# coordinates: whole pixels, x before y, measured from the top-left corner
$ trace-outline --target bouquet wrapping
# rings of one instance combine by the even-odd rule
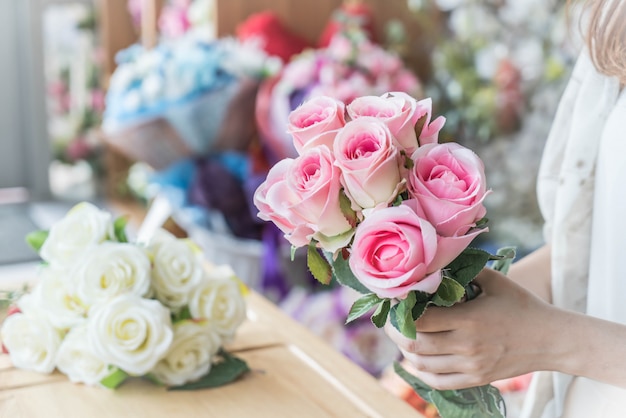
[[[113,219],[111,215],[88,203],[80,203],[48,231],[41,231],[30,234],[27,239],[39,252],[45,263],[39,268],[37,285],[32,291],[21,296],[0,329],[0,338],[15,367],[48,374],[57,369],[73,382],[115,388],[131,376],[145,377],[156,383],[179,389],[215,386],[216,378],[223,384],[233,380],[248,370],[245,363],[223,351],[223,345],[232,339],[246,315],[243,287],[228,266],[207,266],[200,255],[200,250],[190,241],[177,238],[161,230],[148,243],[130,243],[126,236],[124,218]]]
[[[355,97],[349,104],[327,96],[314,97],[293,111],[288,118],[288,129],[298,156],[283,159],[271,168],[266,181],[257,189],[254,198],[260,218],[275,223],[294,248],[307,247],[309,269],[320,282],[327,284],[333,279],[362,293],[349,312],[347,323],[369,313],[373,324],[380,328],[388,321],[408,338],[416,338],[415,322],[430,305],[449,306],[474,296],[475,290],[471,282],[490,259],[497,263],[494,267],[505,271],[514,253],[512,249],[504,249],[497,256],[469,246],[476,237],[487,231],[484,201],[491,191],[487,188],[483,162],[473,151],[456,143],[438,143],[438,135],[445,122],[443,117],[432,119],[431,99],[417,100],[405,93],[393,92],[378,96]],[[397,372],[421,394],[436,405],[443,417],[457,417],[463,411],[485,416],[502,416],[502,400],[496,388],[489,386],[458,391],[439,391],[433,390],[397,365]]]
[[[278,71],[281,65],[280,59],[266,55],[254,41],[242,42],[227,38],[208,42],[191,33],[178,39],[162,43],[149,51],[137,44],[119,53],[117,57],[118,66],[111,79],[106,101],[103,128],[109,142],[133,159],[146,162],[157,169],[161,169],[182,158],[194,155],[204,155],[216,148],[225,149],[244,149],[248,146],[237,141],[249,141],[251,136],[253,108],[239,104],[254,101],[259,80]]]

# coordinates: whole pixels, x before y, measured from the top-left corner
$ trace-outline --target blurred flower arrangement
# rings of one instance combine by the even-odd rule
[[[521,2],[506,2],[495,0],[438,0],[434,1],[409,1],[420,22],[432,15],[433,9],[442,16],[442,26],[430,25],[429,29],[434,32],[433,57],[433,79],[426,85],[427,93],[433,93],[435,102],[446,107],[448,118],[446,130],[441,133],[465,141],[486,142],[500,136],[518,131],[525,115],[534,110],[537,105],[533,100],[539,92],[547,88],[561,89],[576,55],[572,42],[568,37],[564,2],[532,0]]]
[[[447,117],[446,127],[442,131],[442,139],[458,141],[474,149],[488,163],[486,168],[494,190],[498,191],[488,205],[494,219],[494,240],[518,245],[522,253],[542,244],[541,226],[542,222],[536,201],[534,173],[538,171],[539,159],[561,94],[579,49],[580,41],[573,33],[578,18],[576,8],[568,15],[565,9],[565,2],[554,0],[503,1],[495,0],[407,0],[431,42],[432,76],[424,82],[426,93]]]
[[[215,0],[169,0],[164,5],[159,16],[158,26],[159,32],[164,39],[173,39],[178,38],[191,31],[199,34],[209,40],[215,38]],[[127,7],[135,27],[140,28],[141,22],[143,0],[128,0]]]
[[[63,177],[70,176],[75,181],[80,177],[90,177],[90,182],[97,183],[104,173],[101,161],[100,128],[105,102],[103,89],[101,85],[101,68],[102,56],[98,43],[97,29],[94,8],[83,5],[63,5],[49,8],[44,16],[46,51],[45,61],[46,69],[47,106],[49,115],[48,130],[51,140],[51,146],[55,162],[52,166],[51,177],[58,175],[59,179],[52,178],[52,191],[61,195],[67,191],[62,188]],[[84,192],[91,196],[95,194],[95,190]],[[66,185],[66,189],[71,189],[76,184]]]
[[[328,95],[348,104],[357,97],[365,95],[378,95],[388,91],[400,91],[417,96],[422,96],[422,87],[419,80],[404,64],[400,57],[368,39],[367,32],[357,26],[348,26],[337,32],[329,39],[327,47],[306,51],[292,59],[284,68],[278,77],[265,81],[261,87],[257,99],[257,120],[262,138],[267,144],[274,158],[281,158],[296,155],[292,145],[291,137],[287,133],[287,121],[290,112],[309,98]]]
[[[247,314],[243,294],[245,289],[228,266],[207,266],[199,249],[189,240],[178,239],[163,230],[157,232],[149,242],[128,242],[123,218],[114,219],[110,214],[88,203],[80,203],[48,231],[30,233],[26,240],[38,251],[45,263],[38,270],[39,281],[32,291],[21,296],[0,329],[0,340],[15,367],[48,374],[57,369],[73,382],[115,389],[130,376],[146,377],[156,383],[179,389],[187,389],[214,386],[216,373],[224,385],[248,371],[246,363],[222,351],[223,344],[231,340]],[[193,386],[183,386],[194,381]]]
[[[136,160],[147,162],[157,169],[162,169],[183,158],[205,156],[215,148],[226,149],[246,149],[251,135],[253,110],[245,102],[253,103],[258,83],[261,79],[277,72],[281,66],[280,60],[267,54],[252,41],[242,43],[229,37],[209,42],[190,32],[175,40],[162,42],[150,50],[137,44],[117,54],[118,66],[111,79],[107,96],[103,126],[107,141]]]
[[[107,106],[104,123],[106,129],[113,130],[127,123],[164,114],[168,109],[175,108],[208,92],[220,91],[222,103],[227,104],[228,96],[224,97],[222,89],[245,77],[261,78],[274,73],[280,69],[280,62],[268,56],[253,43],[241,43],[233,39],[224,39],[214,42],[207,42],[189,33],[175,41],[161,43],[152,49],[146,49],[140,45],[135,45],[118,53],[117,58],[118,67],[112,76],[106,102]]]

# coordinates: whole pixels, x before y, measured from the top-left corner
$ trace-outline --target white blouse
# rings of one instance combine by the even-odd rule
[[[626,94],[621,93],[618,79],[599,74],[584,51],[579,58],[569,83],[562,98],[542,157],[537,186],[540,207],[546,222],[544,231],[545,239],[552,247],[552,296],[554,305],[567,309],[626,324],[626,269],[622,268],[626,260]],[[554,418],[563,416],[563,410],[573,410],[565,404],[576,400],[567,394],[574,377],[552,372],[537,372],[532,382],[522,416],[526,418]],[[597,404],[598,400],[586,398],[576,401]],[[626,400],[626,391],[618,390],[620,395]]]

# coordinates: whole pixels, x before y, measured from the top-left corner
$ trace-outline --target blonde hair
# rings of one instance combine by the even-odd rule
[[[586,5],[588,14],[588,23],[586,41],[592,60],[599,71],[607,75],[617,77],[622,85],[626,85],[626,0],[588,0]]]

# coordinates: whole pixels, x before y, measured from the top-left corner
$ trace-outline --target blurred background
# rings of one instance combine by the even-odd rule
[[[49,0],[0,0],[0,287],[38,259],[24,242],[25,233],[47,227],[77,201],[88,200],[130,217],[137,229],[151,207],[150,220],[197,241],[212,262],[232,265],[242,279],[385,383],[393,391],[432,416],[432,408],[413,397],[385,371],[398,354],[386,338],[367,322],[344,327],[343,320],[354,297],[344,289],[318,287],[310,277],[301,256],[290,262],[289,249],[276,228],[257,219],[250,196],[274,162],[295,153],[285,133],[287,114],[305,99],[321,94],[332,95],[347,102],[358,96],[404,90],[419,99],[432,97],[434,113],[448,118],[440,140],[456,141],[473,149],[485,162],[492,194],[486,201],[492,231],[478,244],[488,249],[515,244],[522,255],[542,244],[541,218],[535,198],[535,180],[540,157],[557,104],[581,45],[576,9],[567,11],[563,0]],[[512,399],[521,398],[528,377],[502,384]]]

